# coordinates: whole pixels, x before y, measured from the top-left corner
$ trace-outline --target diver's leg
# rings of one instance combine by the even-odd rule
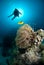
[[[7,17],[10,17],[14,14],[12,14]]]
[[[15,19],[15,15],[12,19],[12,20]]]

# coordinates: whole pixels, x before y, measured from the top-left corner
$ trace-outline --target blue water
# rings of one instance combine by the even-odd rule
[[[21,26],[23,25],[18,25],[19,20],[20,21],[22,21],[26,24],[30,24],[28,25],[33,26],[31,27],[35,30],[42,29],[44,29],[44,1],[42,0],[0,0],[0,43],[2,44],[4,41],[5,36],[9,36],[11,41],[11,37],[13,41],[13,37],[17,36],[16,35],[16,32],[20,26]],[[12,22],[11,18],[13,17],[8,18],[9,15],[13,12],[15,8],[20,9],[24,10],[23,11],[23,16],[18,18],[19,17],[15,18]],[[4,63],[3,65],[5,65]],[[1,56],[0,55],[0,57],[1,57]]]

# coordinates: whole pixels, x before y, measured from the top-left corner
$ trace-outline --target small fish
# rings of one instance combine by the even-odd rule
[[[17,23],[20,24],[20,25],[25,23],[22,21],[21,21]]]

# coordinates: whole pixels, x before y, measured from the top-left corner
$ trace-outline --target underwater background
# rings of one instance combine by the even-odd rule
[[[9,50],[5,47],[7,47],[11,48],[11,46],[10,46],[12,41],[13,41],[16,35],[17,30],[23,25],[19,25],[18,23],[19,21],[23,21],[25,25],[26,24],[27,24],[31,26],[34,30],[43,29],[44,29],[44,0],[0,0],[0,63],[2,63],[2,65],[7,65],[6,62],[6,57],[8,58],[8,56],[7,51],[5,54],[5,49],[2,48],[6,48],[6,50]],[[22,13],[23,15],[14,19],[15,20],[11,20],[11,16],[9,19],[8,17],[14,10],[16,8],[22,10]],[[5,57],[3,57],[3,56],[7,56]],[[9,47],[8,45],[9,43]]]

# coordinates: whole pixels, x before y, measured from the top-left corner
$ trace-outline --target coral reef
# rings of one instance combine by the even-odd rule
[[[36,40],[35,38],[36,44],[37,42],[39,46],[40,45],[44,38],[44,30],[40,29],[41,30],[36,31]]]
[[[19,30],[17,31],[16,38],[15,38],[15,41],[16,41],[16,47],[17,47],[17,51],[18,53],[15,54],[14,52],[16,51],[14,51],[12,52],[13,55],[9,62],[10,65],[29,65],[34,63],[39,63],[39,62],[42,62],[44,64],[44,44],[42,44],[42,42],[44,38],[44,30],[41,29],[40,30],[34,32],[34,31],[31,26],[29,26],[28,24],[23,25],[22,27],[19,28]],[[22,52],[22,51],[25,51],[25,52]],[[11,60],[12,59],[12,61]],[[13,49],[14,50],[14,49]],[[22,53],[21,53],[22,52]]]
[[[34,41],[33,37],[34,38],[35,37],[34,30],[27,24],[26,24],[20,28],[17,32],[16,41],[16,45],[20,48],[25,48],[31,46]]]

